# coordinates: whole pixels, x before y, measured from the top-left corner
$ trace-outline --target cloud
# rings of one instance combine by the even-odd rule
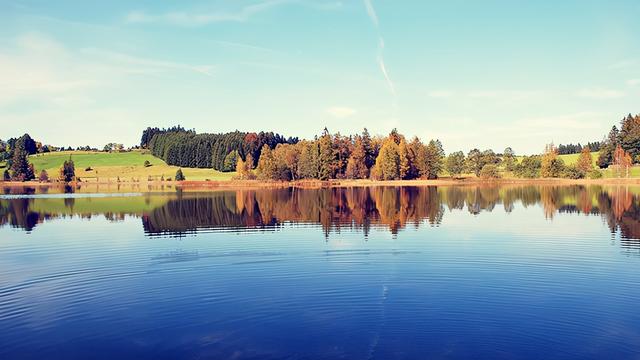
[[[581,97],[595,99],[611,99],[623,97],[626,95],[624,92],[617,90],[613,89],[609,89],[598,87],[589,87],[591,88],[586,88],[579,90],[576,94],[576,96]]]
[[[255,15],[283,5],[292,4],[297,4],[313,8],[319,10],[333,10],[341,7],[343,3],[339,1],[329,2],[313,2],[301,0],[267,0],[242,7],[233,11],[224,10],[208,11],[179,11],[156,14],[150,13],[143,11],[133,11],[128,13],[125,17],[126,23],[166,23],[181,26],[200,26],[213,23],[226,22],[245,22]]]
[[[335,106],[335,107],[331,107],[326,110],[327,113],[339,119],[349,117],[357,113],[357,112],[354,108]]]
[[[629,81],[628,79],[626,83],[631,86],[633,86],[640,85],[640,79],[630,79]]]

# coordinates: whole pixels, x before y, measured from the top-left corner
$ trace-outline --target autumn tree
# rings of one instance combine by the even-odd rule
[[[552,142],[551,144],[546,145],[544,153],[541,160],[541,166],[540,173],[541,177],[545,178],[560,177],[564,169],[564,163],[558,156],[557,149]]]
[[[369,177],[369,169],[366,164],[367,164],[367,150],[364,141],[364,137],[357,135],[354,142],[353,146],[353,150],[347,162],[345,173],[345,177],[352,179],[364,179]]]
[[[592,157],[590,147],[586,146],[582,148],[581,152],[576,164],[576,168],[580,171],[586,174],[593,170],[593,159]]]
[[[629,169],[632,164],[632,159],[630,154],[623,149],[619,144],[614,152],[613,160],[613,164],[616,168],[618,177],[622,177],[623,175],[628,178],[629,174]]]
[[[39,175],[39,181],[42,182],[49,182],[49,176],[46,170],[42,170]]]
[[[236,178],[240,180],[250,180],[256,178],[252,171],[253,158],[252,158],[251,154],[247,154],[246,159],[247,160],[243,160],[240,156],[236,163],[236,171],[237,173]]]
[[[427,148],[416,135],[409,144],[409,150],[411,166],[410,172],[411,174],[411,178],[415,178],[428,177],[429,171],[427,161]]]
[[[262,148],[260,156],[256,170],[258,178],[262,180],[268,180],[275,179],[277,175],[277,163],[272,151],[270,147],[265,144]]]
[[[409,179],[410,175],[411,166],[409,154],[408,147],[404,138],[403,137],[398,145],[398,159],[399,157],[398,166],[398,175],[400,179]]]
[[[449,174],[454,178],[459,176],[464,172],[465,168],[465,156],[462,151],[458,151],[450,154],[449,155],[446,160],[446,169]]]

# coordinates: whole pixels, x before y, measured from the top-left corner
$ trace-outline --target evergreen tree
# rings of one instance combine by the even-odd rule
[[[180,167],[176,172],[175,177],[175,181],[182,181],[186,180],[186,179]]]
[[[12,180],[17,181],[29,181],[35,179],[33,167],[28,160],[28,153],[22,146],[15,149],[14,154],[12,161],[11,167],[12,173]]]
[[[365,155],[364,159],[366,159],[364,163],[367,169],[369,169],[374,165],[375,159],[377,155],[374,150],[371,137],[367,129],[365,127],[362,134],[362,146],[364,150]]]
[[[319,168],[318,179],[323,180],[328,180],[334,177],[335,173],[336,163],[336,152],[334,149],[331,135],[325,127],[322,136],[318,139],[319,155]]]
[[[233,150],[225,157],[224,164],[224,171],[228,172],[233,171],[235,170],[237,161],[238,161],[239,155],[237,150]]]
[[[3,173],[3,181],[10,181],[11,179],[11,177],[8,169],[5,169]]]
[[[619,143],[620,134],[615,124],[610,131],[606,139],[600,149],[599,156],[597,162],[598,167],[603,168],[607,167],[613,163],[613,158],[614,152]]]
[[[640,115],[633,116],[630,114],[625,118],[621,121],[621,127],[619,136],[620,142],[621,147],[630,155],[633,162],[638,162],[640,153]]]
[[[72,181],[75,180],[75,165],[72,159],[70,157],[68,161],[67,159],[63,164],[63,165],[60,169],[60,178],[59,176],[60,181],[67,183]]]

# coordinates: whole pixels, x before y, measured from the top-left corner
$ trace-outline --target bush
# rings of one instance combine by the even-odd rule
[[[144,167],[151,167],[152,165],[149,160],[145,160],[144,163]]]
[[[175,180],[178,181],[182,181],[186,180],[181,169],[178,169],[175,176]]]
[[[602,171],[595,169],[588,173],[588,177],[591,179],[599,179],[603,177]]]
[[[84,171],[88,172],[94,170],[90,167],[88,167],[84,169],[86,170]]]
[[[487,164],[482,167],[482,168],[480,172],[480,178],[487,180],[490,179],[495,179],[500,178],[500,174],[498,169],[496,165],[491,164]]]
[[[584,178],[586,174],[581,170],[579,169],[574,165],[568,165],[570,166],[566,166],[563,170],[562,176],[565,178],[574,179],[580,179]]]

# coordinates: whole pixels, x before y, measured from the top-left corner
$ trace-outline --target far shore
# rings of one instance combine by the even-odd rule
[[[74,187],[101,187],[108,191],[114,187],[140,188],[144,187],[151,188],[159,188],[166,187],[198,190],[233,189],[270,188],[286,188],[290,187],[301,188],[364,187],[389,186],[481,186],[504,185],[640,185],[640,178],[619,178],[585,179],[539,178],[530,179],[516,178],[492,179],[488,180],[472,177],[458,179],[444,178],[432,180],[419,179],[415,180],[394,180],[382,181],[363,179],[352,180],[338,179],[323,181],[318,180],[280,181],[240,180],[194,181],[125,181],[77,182],[66,184],[59,182],[40,182],[36,181],[24,182],[14,182],[10,181],[0,182],[0,187],[10,188],[29,187],[58,187],[68,185]]]

